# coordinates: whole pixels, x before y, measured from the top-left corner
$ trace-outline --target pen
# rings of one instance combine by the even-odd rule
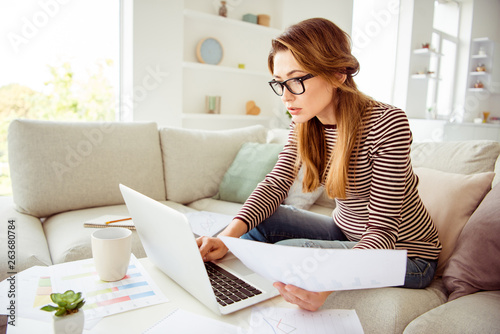
[[[126,218],[122,219],[116,220],[106,222],[105,224],[109,224],[123,221],[131,220],[133,218]]]

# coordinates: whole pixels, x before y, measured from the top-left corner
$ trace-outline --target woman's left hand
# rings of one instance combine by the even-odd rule
[[[310,311],[316,311],[323,305],[327,298],[333,291],[317,292],[313,292],[299,288],[295,286],[291,285],[287,285],[280,282],[276,282],[272,285],[278,290],[282,296],[287,302],[298,305],[301,308]]]

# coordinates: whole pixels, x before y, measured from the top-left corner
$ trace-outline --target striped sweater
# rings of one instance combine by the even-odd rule
[[[356,249],[406,249],[409,257],[419,257],[431,260],[436,260],[442,247],[438,239],[437,231],[417,192],[418,177],[413,172],[410,159],[410,149],[412,138],[406,114],[401,110],[377,101],[365,118],[360,145],[354,149],[348,175],[349,181],[345,199],[336,199],[336,207],[332,214],[333,219],[350,241],[357,241]],[[257,187],[247,200],[236,217],[244,221],[250,230],[272,214],[283,201],[296,177],[295,163],[297,158],[297,145],[294,135],[294,123],[287,142],[274,168]],[[333,125],[324,127],[328,162],[337,139],[337,127]]]

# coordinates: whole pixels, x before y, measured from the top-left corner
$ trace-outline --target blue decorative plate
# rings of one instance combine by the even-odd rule
[[[216,38],[209,37],[202,40],[198,43],[196,53],[197,51],[197,58],[199,62],[209,64],[217,65],[222,61],[223,55],[223,48],[220,42]]]

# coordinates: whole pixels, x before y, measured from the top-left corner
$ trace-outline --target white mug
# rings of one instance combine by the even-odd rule
[[[131,254],[131,237],[132,233],[129,229],[116,227],[110,227],[97,230],[93,232],[91,237],[92,251],[95,266],[100,279],[104,281],[116,281],[121,279],[125,276],[129,265]]]

